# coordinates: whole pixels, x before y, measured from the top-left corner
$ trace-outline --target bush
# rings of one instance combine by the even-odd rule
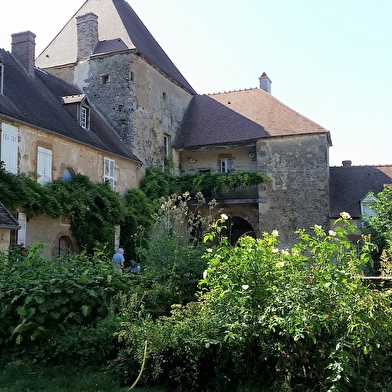
[[[365,239],[359,256],[355,246],[348,241],[347,234],[353,229],[344,213],[335,230],[325,233],[320,226],[313,226],[313,234],[298,230],[298,243],[291,249],[279,249],[278,231],[265,235],[260,239],[245,237],[236,248],[225,244],[212,247],[205,254],[208,265],[201,283],[202,292],[197,303],[173,308],[171,316],[161,318],[155,322],[148,320],[139,325],[131,324],[124,334],[127,345],[117,360],[118,369],[124,369],[126,363],[140,361],[144,339],[149,341],[148,365],[144,373],[144,383],[160,383],[187,391],[210,390],[230,391],[256,380],[260,384],[301,391],[349,391],[358,390],[377,391],[388,387],[392,376],[388,364],[391,358],[392,316],[389,291],[372,291],[361,278],[363,266],[369,261]],[[214,235],[210,233],[206,238],[212,240]]]
[[[109,314],[109,306],[117,294],[130,292],[131,287],[127,275],[114,273],[111,261],[104,257],[104,253],[97,253],[91,258],[83,254],[53,261],[44,260],[40,256],[40,246],[31,248],[27,256],[19,255],[10,258],[10,262],[3,260],[0,269],[0,297],[3,304],[0,311],[0,347],[19,356],[27,354],[38,361],[50,361],[63,360],[65,356],[70,361],[90,356],[95,348],[104,341],[93,343],[92,331],[102,331],[99,336],[109,342],[110,336],[115,329],[106,318]],[[89,332],[88,337],[81,332]],[[81,353],[85,348],[86,354]]]

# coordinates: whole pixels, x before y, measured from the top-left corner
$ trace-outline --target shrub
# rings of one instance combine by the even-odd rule
[[[344,213],[334,231],[325,233],[320,226],[313,226],[313,235],[302,230],[297,232],[298,243],[290,249],[280,249],[278,232],[266,233],[258,240],[245,236],[237,247],[231,247],[225,242],[207,249],[205,256],[208,265],[201,283],[202,292],[197,303],[173,308],[171,316],[130,326],[125,331],[127,347],[122,351],[117,363],[121,370],[128,361],[139,362],[144,339],[149,340],[149,355],[144,377],[146,383],[161,382],[173,389],[192,391],[200,390],[229,391],[256,380],[260,384],[301,391],[314,390],[324,391],[379,390],[389,385],[391,376],[388,364],[391,358],[392,317],[389,291],[376,291],[369,289],[361,278],[363,266],[369,261],[365,238],[360,255],[355,246],[348,241],[347,236],[353,229]],[[212,232],[205,238],[209,240],[215,238]]]
[[[105,252],[97,253],[91,258],[83,254],[53,261],[44,260],[40,256],[40,246],[30,248],[27,256],[11,257],[9,262],[3,260],[0,270],[0,297],[3,304],[0,311],[0,347],[19,356],[26,354],[38,360],[55,360],[65,355],[71,360],[83,356],[77,346],[86,347],[88,342],[85,335],[77,333],[78,330],[87,332],[97,328],[102,329],[109,312],[109,305],[114,297],[120,293],[130,292],[129,280],[126,275],[113,273],[112,262],[105,257]],[[87,350],[93,350],[93,345]]]

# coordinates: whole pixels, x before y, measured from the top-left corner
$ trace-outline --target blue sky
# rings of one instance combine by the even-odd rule
[[[331,131],[333,145],[330,151],[330,166],[340,166],[342,160],[352,160],[354,165],[392,164],[392,22],[392,0],[160,0],[127,0],[158,42],[198,93],[209,93],[257,87],[259,76],[265,71],[272,81],[272,95],[293,109]],[[11,33],[30,30],[36,34],[36,55],[42,51],[84,2],[84,0],[18,0],[2,4],[2,22],[0,34],[0,47],[10,50]]]

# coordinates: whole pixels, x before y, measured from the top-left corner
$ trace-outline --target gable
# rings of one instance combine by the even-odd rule
[[[192,94],[196,94],[194,90],[172,62],[127,2],[123,0],[87,0],[52,41],[37,58],[36,62],[37,66],[43,69],[50,68],[67,64],[73,64],[77,62],[77,30],[76,17],[84,15],[88,13],[92,13],[98,16],[98,37],[99,41],[95,52],[96,54],[110,51],[115,52],[119,50],[132,50],[140,54],[144,57],[152,64],[158,68]]]

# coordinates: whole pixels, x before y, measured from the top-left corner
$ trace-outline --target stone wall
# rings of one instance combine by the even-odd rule
[[[165,75],[149,64],[141,57],[130,51],[122,53],[92,57],[89,61],[79,62],[71,72],[75,83],[86,92],[91,102],[97,106],[126,144],[130,146],[135,155],[147,166],[163,168],[164,162],[163,140],[165,134],[173,142],[178,132],[182,119],[192,97],[188,92],[173,82]],[[48,70],[69,81],[70,77],[70,69],[66,67],[62,69]],[[178,167],[178,157],[175,151],[171,151],[174,167]]]
[[[298,229],[308,230],[312,225],[321,225],[325,228],[329,228],[329,167],[327,135],[302,135],[289,137],[262,139],[258,142],[257,150],[258,170],[268,175],[272,182],[265,186],[262,196],[266,197],[268,203],[260,204],[259,226],[261,230],[269,232],[275,229],[281,233],[282,244],[291,244],[295,238],[294,231]]]

